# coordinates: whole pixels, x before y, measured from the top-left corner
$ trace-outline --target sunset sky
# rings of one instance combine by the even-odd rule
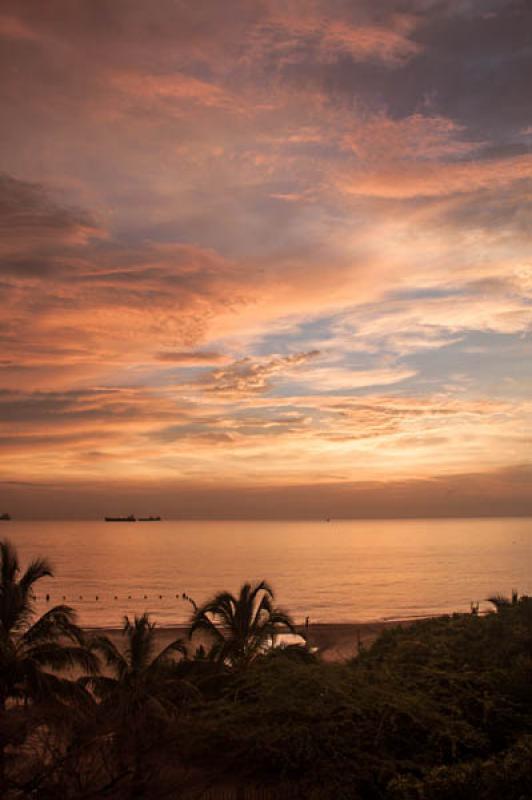
[[[532,513],[532,6],[525,0],[223,0],[4,0],[1,5],[0,248],[0,509],[26,516],[97,516],[147,510],[171,516],[261,516]]]

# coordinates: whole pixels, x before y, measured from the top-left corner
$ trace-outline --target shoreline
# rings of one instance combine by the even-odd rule
[[[296,625],[296,633],[308,642],[311,647],[315,647],[323,660],[335,662],[350,659],[358,654],[360,645],[367,647],[371,645],[384,630],[397,627],[408,627],[414,623],[428,619],[433,619],[444,615],[428,615],[408,619],[353,623],[310,623],[307,629],[304,625]],[[188,625],[175,625],[173,626],[157,626],[155,630],[156,647],[158,652],[177,638],[181,638],[187,641]],[[105,635],[118,646],[123,642],[121,628],[101,627],[83,627],[86,632],[93,635]],[[195,647],[201,642],[201,637],[197,636],[193,639]]]

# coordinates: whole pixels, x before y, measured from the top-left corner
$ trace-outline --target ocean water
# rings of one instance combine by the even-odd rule
[[[523,593],[532,593],[532,519],[506,519],[398,520],[295,521],[166,521],[151,523],[113,523],[82,521],[13,521],[0,524],[0,537],[9,539],[17,546],[23,566],[32,556],[45,555],[52,563],[56,577],[38,583],[37,606],[40,613],[53,604],[65,602],[75,607],[82,625],[120,627],[123,615],[150,611],[161,626],[187,622],[191,608],[183,593],[200,602],[218,590],[236,591],[242,582],[266,579],[273,585],[277,603],[291,613],[299,624],[309,615],[311,622],[360,622],[469,611],[471,601],[480,601],[482,609],[489,594],[517,589]]]

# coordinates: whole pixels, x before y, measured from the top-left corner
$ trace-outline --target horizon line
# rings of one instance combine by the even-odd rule
[[[357,516],[335,516],[327,517],[323,516],[307,517],[269,517],[265,516],[255,517],[213,517],[191,516],[177,517],[173,516],[161,517],[160,522],[295,522],[371,521],[427,520],[468,519],[532,519],[532,513],[526,514],[515,514],[493,513],[491,514],[455,514],[426,516],[428,515],[415,515],[371,516],[367,515]],[[23,516],[0,521],[6,523],[6,527],[11,522],[105,522],[104,517],[27,517]],[[142,521],[136,518],[135,522]]]

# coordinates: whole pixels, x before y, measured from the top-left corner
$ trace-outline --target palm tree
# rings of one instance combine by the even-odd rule
[[[175,662],[174,657],[176,653],[186,656],[186,647],[181,639],[176,639],[155,656],[155,623],[151,622],[148,613],[135,616],[133,622],[125,615],[122,631],[125,641],[125,647],[122,652],[108,637],[102,636],[91,639],[91,647],[100,652],[105,662],[113,674],[109,676],[93,676],[89,681],[97,695],[104,700],[110,697],[126,706],[122,709],[128,713],[139,708],[148,701],[164,702],[165,679],[170,673],[168,669]]]
[[[258,655],[264,652],[269,645],[273,646],[277,635],[284,630],[295,632],[294,622],[286,612],[273,606],[274,592],[267,582],[261,581],[253,586],[249,583],[243,584],[237,597],[228,592],[220,592],[196,610],[193,614],[189,631],[189,638],[197,631],[205,631],[213,642],[208,656],[219,664],[238,669],[245,667]]]
[[[16,550],[8,540],[0,541],[0,715],[5,716],[6,706],[39,701],[60,700],[70,702],[80,699],[83,693],[81,688],[75,683],[50,672],[79,667],[86,672],[97,671],[98,659],[85,645],[83,633],[75,623],[75,614],[72,608],[64,605],[55,606],[39,618],[35,619],[33,588],[38,581],[53,574],[50,564],[43,558],[34,559],[22,574]],[[5,747],[8,741],[0,733],[0,787],[5,783]]]
[[[152,745],[151,734],[174,712],[181,701],[195,690],[177,677],[174,670],[176,653],[186,657],[186,648],[181,639],[174,640],[156,655],[155,623],[151,622],[148,614],[144,613],[131,620],[125,615],[122,632],[126,645],[121,650],[106,636],[95,637],[90,645],[101,654],[111,674],[89,677],[85,682],[102,701],[101,710],[115,737],[119,748],[119,760],[132,758],[133,764],[131,775],[133,796],[142,795],[146,769],[145,754]]]

